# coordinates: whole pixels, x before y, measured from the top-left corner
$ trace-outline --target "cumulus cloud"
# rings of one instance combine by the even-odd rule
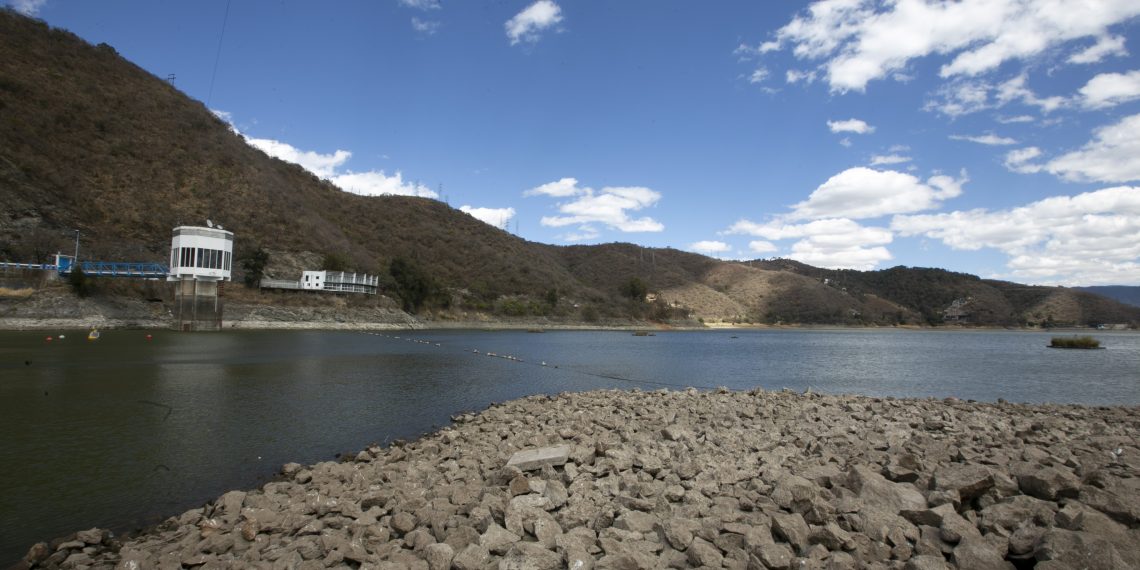
[[[1096,129],[1093,134],[1094,138],[1078,150],[1063,155],[1050,161],[1045,167],[1047,171],[1068,181],[1081,182],[1107,182],[1116,183],[1140,180],[1140,113],[1123,118],[1117,123]]]
[[[36,16],[41,8],[47,3],[47,0],[8,0],[7,3],[12,9],[26,16]]]
[[[416,196],[430,198],[438,198],[438,193],[424,185],[417,182],[405,181],[400,171],[396,171],[393,175],[388,175],[382,170],[373,170],[362,172],[348,172],[333,176],[328,180],[346,192],[367,196],[393,195]]]
[[[688,250],[707,255],[711,255],[728,252],[732,249],[727,243],[719,241],[704,240],[693,243],[688,246]]]
[[[1007,61],[1027,60],[1051,50],[1062,49],[1073,40],[1110,37],[1109,28],[1140,14],[1140,4],[1132,0],[1103,0],[1092,5],[1085,0],[1054,0],[1047,2],[1019,0],[965,0],[953,2],[918,0],[821,0],[813,3],[776,32],[775,43],[791,46],[796,58],[821,62],[832,91],[864,91],[869,82],[902,73],[913,60],[933,55],[950,58],[941,66],[939,74],[942,78],[970,77],[994,70]],[[1098,53],[1087,48],[1074,56],[1079,61],[1092,60]],[[1099,50],[1107,54],[1113,51],[1110,42]]]
[[[773,253],[778,251],[778,247],[770,241],[762,240],[753,240],[748,243],[749,250],[755,253]]]
[[[271,139],[245,137],[246,142],[252,146],[261,150],[270,156],[289,162],[297,164],[321,178],[331,178],[336,172],[353,154],[349,151],[339,149],[330,154],[324,154],[313,151],[307,151],[301,150],[287,143]]]
[[[766,223],[757,223],[747,220],[740,220],[729,228],[728,233],[745,234],[772,240],[798,239],[791,247],[789,258],[820,267],[868,270],[873,269],[880,263],[893,257],[884,246],[893,240],[893,235],[888,229],[863,226],[848,218],[829,218],[798,224],[776,220]],[[776,251],[776,246],[769,241],[754,241],[749,244],[751,250],[761,253]]]
[[[1016,140],[1011,138],[998,136],[991,133],[989,134],[975,136],[967,135],[950,135],[949,138],[953,140],[966,141],[991,146],[1003,146],[1017,144]]]
[[[834,121],[827,121],[827,125],[832,133],[849,132],[859,134],[866,134],[874,132],[875,128],[864,121],[852,118],[848,120]]]
[[[538,41],[542,32],[556,25],[562,21],[561,8],[554,2],[550,0],[538,0],[514,16],[504,24],[507,36],[512,46],[524,42],[533,43]]]
[[[754,70],[748,79],[750,83],[755,84],[763,82],[767,78],[769,74],[768,70],[762,66]]]
[[[920,235],[940,240],[951,248],[962,250],[996,249],[1010,256],[1007,264],[1012,277],[1032,282],[1072,285],[1131,283],[1140,282],[1140,187],[1120,186],[1069,196],[1056,196],[1007,210],[991,211],[983,209],[928,215],[903,215],[894,217],[890,228],[904,236]]]
[[[1015,172],[1029,174],[1041,171],[1042,166],[1031,161],[1041,156],[1042,152],[1039,148],[1030,146],[1025,148],[1013,150],[1007,153],[1004,160],[1004,164],[1007,169]]]
[[[412,17],[411,22],[412,28],[417,32],[426,35],[433,35],[438,32],[442,22],[429,20],[423,20],[417,17]]]
[[[886,155],[873,155],[871,159],[871,166],[898,164],[909,162],[912,160],[910,157],[896,154],[890,154]]]
[[[923,182],[911,174],[889,170],[876,170],[864,167],[854,167],[835,175],[821,185],[804,201],[794,205],[788,219],[812,219],[838,217],[855,219],[880,217],[886,215],[916,212],[936,207],[941,201],[961,195],[963,184],[968,181],[964,171],[958,179],[943,175],[935,175]]]
[[[559,180],[541,185],[526,191],[522,194],[526,196],[545,195],[553,197],[566,197],[584,193],[584,189],[578,187],[578,180],[574,178],[568,177]]]
[[[1097,42],[1084,50],[1074,54],[1068,59],[1068,63],[1079,64],[1088,64],[1097,63],[1107,57],[1114,56],[1127,56],[1128,52],[1125,46],[1125,38],[1122,36],[1105,35],[1098,38]]]
[[[504,230],[516,214],[516,210],[512,207],[500,208],[476,207],[468,205],[461,205],[459,210],[470,215],[479,220],[490,225]]]
[[[248,144],[263,151],[269,156],[300,165],[304,169],[321,178],[329,181],[344,191],[356,194],[369,196],[386,195],[400,195],[438,198],[438,193],[419,183],[405,181],[401,172],[396,171],[394,175],[388,175],[382,170],[355,172],[341,169],[353,154],[349,151],[340,149],[328,154],[302,150],[278,140],[247,137],[239,132]],[[231,115],[215,110],[217,116],[226,119]]]
[[[998,116],[996,119],[999,123],[1006,124],[1031,123],[1035,121],[1034,117],[1027,115],[1008,116]]]
[[[597,223],[613,229],[625,232],[659,232],[664,230],[664,225],[650,217],[632,218],[630,213],[654,206],[661,199],[661,194],[651,189],[643,187],[605,187],[600,190],[579,186],[576,178],[564,178],[557,181],[541,185],[523,192],[524,196],[544,195],[559,198],[573,198],[556,205],[560,215],[543,217],[540,222],[543,226],[558,227],[573,225],[586,225]]]
[[[1082,105],[1087,108],[1098,109],[1110,107],[1140,98],[1140,70],[1136,70],[1126,73],[1106,73],[1095,76],[1079,90]]]

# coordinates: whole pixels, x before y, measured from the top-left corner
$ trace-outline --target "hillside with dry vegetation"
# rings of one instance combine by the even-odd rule
[[[243,262],[268,253],[267,275],[289,279],[317,263],[381,275],[382,292],[393,298],[401,293],[389,270],[395,260],[421,280],[427,295],[410,309],[453,316],[475,314],[588,321],[624,319],[684,322],[866,324],[942,324],[955,301],[966,303],[958,322],[984,325],[1124,323],[1140,321],[1140,310],[1089,293],[995,282],[939,270],[896,268],[879,272],[830,271],[788,261],[732,263],[671,249],[649,249],[630,244],[561,247],[526,241],[432,199],[391,196],[367,197],[346,193],[297,166],[270,157],[251,146],[200,102],[119,56],[111,45],[92,46],[73,34],[6,10],[0,10],[0,245],[0,260],[43,261],[57,251],[70,251],[76,228],[82,233],[83,257],[92,260],[165,261],[172,227],[211,219],[236,232],[235,281],[241,281]]]

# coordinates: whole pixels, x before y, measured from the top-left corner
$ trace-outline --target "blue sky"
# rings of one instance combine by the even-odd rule
[[[743,2],[513,0],[446,2],[395,0],[327,2],[202,0],[197,2],[8,0],[9,5],[96,43],[104,43],[226,118],[254,147],[302,165],[350,192],[435,196],[526,239],[557,244],[623,241],[682,249],[730,259],[789,257],[819,266],[871,269],[903,265],[937,267],[1023,282],[1049,284],[1140,284],[1140,67],[1140,4],[1134,0],[1034,0]]]

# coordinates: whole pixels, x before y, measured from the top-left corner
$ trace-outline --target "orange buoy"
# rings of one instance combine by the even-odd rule
[[[151,341],[152,339],[153,338],[151,334],[147,334],[146,337],[147,341]]]
[[[49,336],[48,335],[45,339],[46,342],[51,342],[53,339],[53,337]]]

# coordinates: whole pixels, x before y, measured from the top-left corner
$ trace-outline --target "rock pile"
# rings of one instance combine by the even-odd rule
[[[31,549],[26,565],[53,568],[300,568],[351,567],[385,569],[467,570],[691,568],[786,569],[1140,569],[1140,409],[997,404],[763,392],[722,391],[606,391],[525,398],[459,417],[453,425],[412,443],[364,450],[350,461],[285,466],[282,478],[252,492],[231,491],[205,507],[184,513],[136,537],[120,540],[96,529]]]

